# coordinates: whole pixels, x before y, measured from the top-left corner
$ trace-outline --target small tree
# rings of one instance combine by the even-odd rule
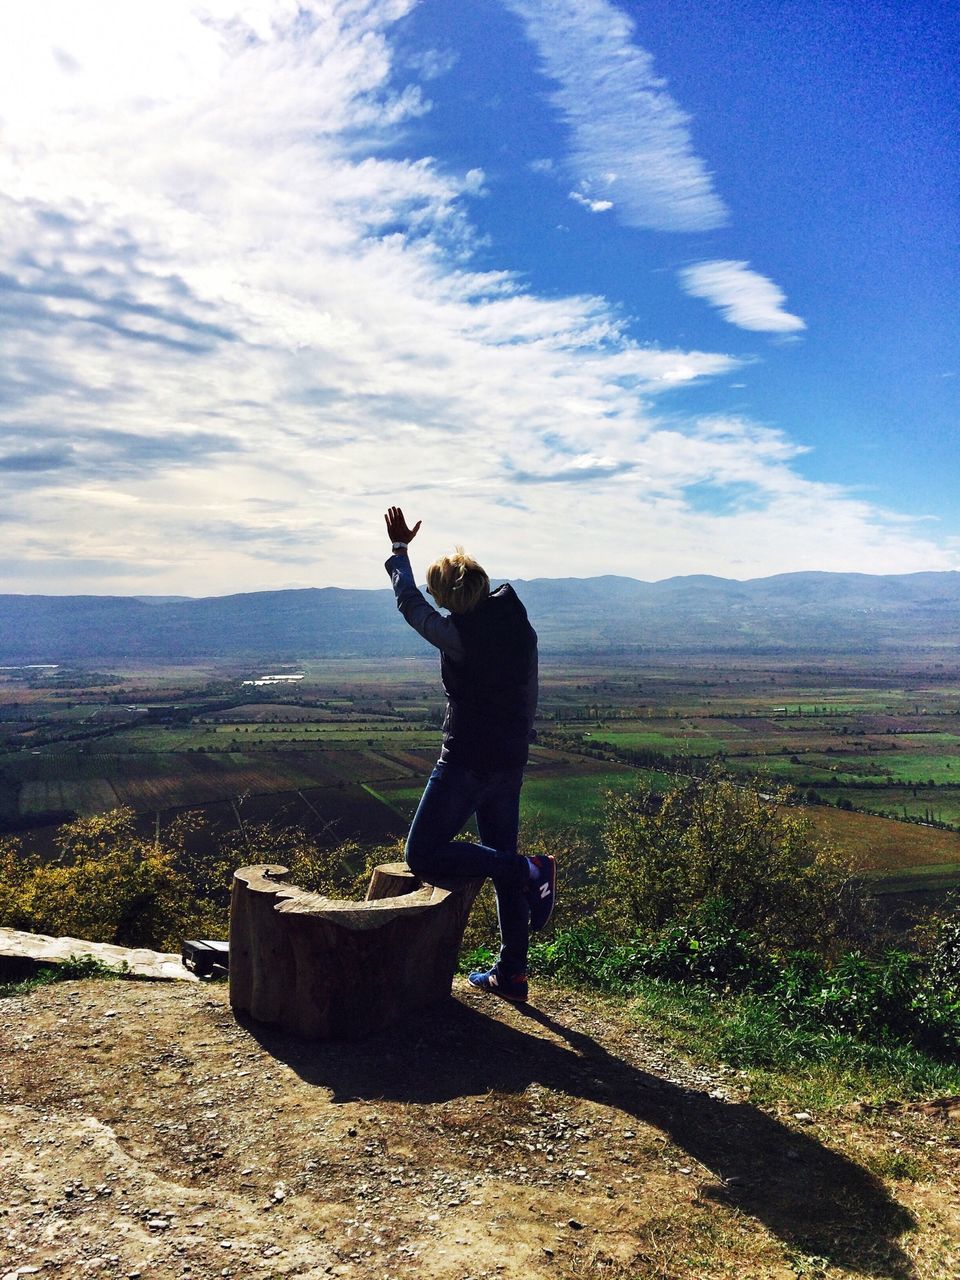
[[[602,910],[609,925],[624,931],[637,928],[652,931],[710,900],[722,900],[732,926],[750,930],[761,939],[783,946],[807,946],[826,941],[837,932],[845,918],[851,869],[834,847],[817,837],[808,818],[793,804],[787,788],[772,789],[765,781],[737,782],[714,766],[705,778],[686,780],[667,791],[661,801],[644,790],[608,795],[603,833],[604,857],[598,869],[602,886]]]

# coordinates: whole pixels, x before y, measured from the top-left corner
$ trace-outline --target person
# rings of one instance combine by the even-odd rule
[[[448,616],[437,611],[416,587],[407,550],[423,522],[408,527],[400,507],[391,507],[384,516],[393,551],[385,565],[395,592],[397,606],[407,623],[440,652],[441,679],[447,701],[440,757],[426,785],[406,841],[405,856],[412,871],[423,880],[452,877],[489,877],[495,886],[501,943],[498,959],[492,969],[469,974],[471,986],[520,1003],[528,998],[527,956],[530,931],[543,928],[554,912],[557,878],[556,858],[545,854],[529,859],[518,853],[519,801],[537,702],[537,636],[515,591],[508,583],[491,592],[487,573],[460,548],[428,566],[427,591]],[[472,815],[476,816],[479,842],[454,841]]]

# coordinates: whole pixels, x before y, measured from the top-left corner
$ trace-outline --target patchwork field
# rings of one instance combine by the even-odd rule
[[[389,839],[403,833],[437,753],[442,705],[434,660],[316,662],[268,670],[215,669],[6,672],[0,678],[0,828],[47,847],[55,824],[125,803],[152,823],[187,808],[202,808],[221,827],[262,820],[298,823],[322,841]],[[960,670],[912,660],[879,672],[864,662],[778,666],[759,658],[683,664],[679,661],[593,665],[553,660],[542,669],[539,732],[523,794],[523,819],[542,826],[577,826],[597,840],[605,792],[639,784],[658,788],[718,757],[735,773],[790,783],[824,833],[847,847],[882,889],[960,886]],[[244,683],[274,673],[303,675],[297,682],[260,686]]]

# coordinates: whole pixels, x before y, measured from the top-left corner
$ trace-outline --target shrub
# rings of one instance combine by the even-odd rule
[[[570,827],[551,829],[536,823],[525,825],[520,834],[520,852],[529,857],[545,854],[555,855],[562,869],[563,883],[562,915],[568,921],[592,916],[596,910],[596,885],[591,874],[595,856],[591,843],[577,830]],[[477,898],[468,920],[464,936],[464,949],[469,952],[484,945],[497,931],[496,899],[492,884],[488,881]],[[552,935],[555,925],[548,928],[548,936]]]
[[[131,946],[178,950],[184,936],[226,937],[228,924],[227,911],[234,868],[249,862],[287,865],[293,883],[331,897],[364,897],[371,865],[401,857],[397,846],[367,850],[352,841],[332,849],[318,848],[302,830],[250,824],[216,842],[197,813],[180,814],[166,828],[148,837],[137,831],[135,813],[123,807],[95,817],[78,819],[58,829],[58,857],[49,864],[22,850],[17,841],[0,841],[0,925],[31,931]],[[205,851],[197,855],[195,847],[202,843]]]
[[[930,969],[932,978],[937,987],[960,998],[960,896],[951,895],[943,912],[937,915],[932,924]]]
[[[385,846],[368,847],[352,839],[335,846],[319,846],[307,832],[296,826],[282,826],[264,823],[246,823],[241,831],[232,831],[220,843],[219,860],[229,869],[228,884],[234,869],[246,863],[280,864],[289,870],[289,882],[312,892],[336,899],[363,899],[366,894],[371,873],[376,864],[403,861],[402,840]]]
[[[697,982],[723,988],[765,987],[771,985],[775,969],[774,962],[762,952],[756,936],[733,923],[728,904],[719,899],[708,899],[690,911],[684,919],[668,926],[644,949],[642,968],[647,974],[676,981]]]
[[[223,929],[215,905],[200,895],[184,871],[186,839],[196,824],[188,816],[175,820],[162,835],[149,840],[136,832],[134,811],[124,808],[67,823],[59,831],[59,857],[49,864],[6,845],[0,865],[0,923],[14,928],[131,946],[159,947],[178,946],[183,933]]]
[[[722,899],[732,928],[749,930],[763,942],[783,946],[823,945],[845,927],[849,904],[850,867],[833,847],[817,837],[808,819],[791,802],[790,790],[772,788],[761,780],[741,784],[713,766],[705,778],[687,779],[667,792],[658,807],[649,791],[608,794],[603,831],[604,857],[598,869],[604,919],[615,931],[656,930],[712,899]]]

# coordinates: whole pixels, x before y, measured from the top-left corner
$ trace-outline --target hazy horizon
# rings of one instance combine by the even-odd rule
[[[540,576],[532,577],[515,576],[509,579],[498,575],[491,575],[492,584],[508,581],[519,584],[603,581],[610,578],[650,586],[655,586],[675,581],[705,579],[744,585],[779,578],[813,575],[838,576],[857,576],[869,578],[915,578],[920,576],[960,574],[960,570],[919,570],[898,574],[870,574],[857,571],[799,570],[745,578],[705,573],[678,574],[656,579],[645,579],[626,574],[602,573],[587,575]],[[266,592],[321,590],[391,591],[390,583],[385,578],[384,584],[361,587],[345,587],[338,584],[316,584],[299,587],[265,587],[236,591],[216,591],[194,595],[175,591],[151,593],[147,591],[81,592],[62,592],[50,591],[18,592],[0,591],[0,595],[31,595],[55,598],[76,595],[152,601],[186,601],[219,598],[232,595],[261,594]],[[422,583],[424,575],[418,574],[417,581]]]

